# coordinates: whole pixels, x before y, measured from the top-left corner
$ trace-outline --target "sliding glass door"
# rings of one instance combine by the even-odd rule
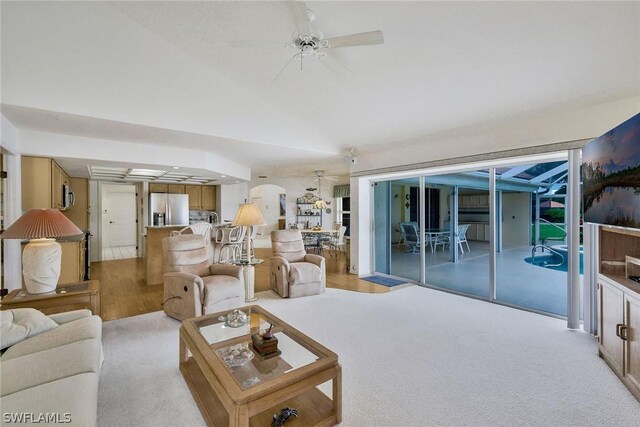
[[[568,161],[557,155],[558,160],[538,163],[506,165],[489,169],[467,170],[462,169],[458,172],[377,182],[374,189],[375,243],[375,271],[419,282],[424,285],[531,310],[562,316],[567,316],[567,266],[571,249],[567,244],[567,219],[566,212]]]
[[[425,194],[430,202],[427,210],[429,221],[425,221],[425,284],[486,299],[489,299],[489,184],[487,171],[471,171],[445,175],[425,176]]]
[[[496,270],[496,300],[505,303],[552,314],[566,316],[567,312],[567,277],[568,255],[565,208],[567,161],[559,161],[526,165],[501,169],[496,178],[496,197],[501,214],[498,225],[501,231],[501,238],[497,245]]]

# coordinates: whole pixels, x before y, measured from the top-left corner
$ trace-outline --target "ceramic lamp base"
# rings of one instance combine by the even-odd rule
[[[23,253],[23,276],[26,289],[29,294],[40,294],[55,291],[60,276],[61,264],[61,245],[53,239],[33,239],[26,246]]]

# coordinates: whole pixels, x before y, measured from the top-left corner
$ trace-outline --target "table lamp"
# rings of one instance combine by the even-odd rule
[[[26,289],[29,294],[39,294],[54,291],[60,276],[61,262],[61,245],[53,238],[80,234],[84,233],[57,209],[30,209],[7,229],[0,237],[4,239],[31,239],[24,249],[22,257],[23,275]]]
[[[266,225],[266,222],[257,206],[251,203],[241,204],[234,218],[232,225],[237,226],[246,226],[246,244],[247,262],[251,264],[251,253],[250,248],[251,236],[251,226]]]

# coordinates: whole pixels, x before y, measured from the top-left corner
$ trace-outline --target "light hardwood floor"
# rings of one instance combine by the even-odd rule
[[[137,254],[136,245],[133,246],[109,247],[102,248],[104,261],[126,259],[131,258],[136,258]]]
[[[146,286],[144,282],[145,274],[144,263],[141,257],[121,260],[105,261],[92,263],[92,278],[100,281],[101,286],[102,316],[103,320],[111,320],[143,314],[155,311],[162,310],[163,286]],[[326,252],[325,257],[326,261],[327,287],[367,293],[380,293],[389,292],[390,288],[361,280],[355,275],[346,273],[346,264],[344,256],[335,257]],[[266,261],[256,267],[256,292],[269,290],[269,259],[273,253],[271,249],[257,249],[255,251],[255,256]]]

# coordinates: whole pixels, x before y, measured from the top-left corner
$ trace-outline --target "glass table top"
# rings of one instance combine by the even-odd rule
[[[225,319],[217,316],[206,316],[192,320],[200,334],[209,345],[211,349],[221,361],[241,389],[245,390],[258,384],[271,380],[317,361],[325,356],[301,340],[293,333],[277,323],[261,310],[249,307],[241,308],[248,316],[247,324],[237,327],[232,327],[225,324]],[[259,354],[257,350],[253,347],[251,335],[261,333],[267,330],[273,323],[272,333],[277,340],[277,348],[278,352],[266,357]]]

